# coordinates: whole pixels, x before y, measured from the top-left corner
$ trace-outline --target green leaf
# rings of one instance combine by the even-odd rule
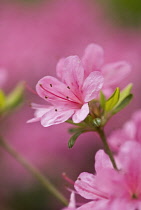
[[[128,85],[120,92],[120,96],[119,100],[117,104],[117,106],[130,94],[133,86],[134,85],[130,84]]]
[[[68,143],[68,147],[71,148],[73,147],[77,139],[82,133],[87,132],[83,130],[83,131],[78,132],[73,135],[70,139]]]
[[[0,91],[0,109],[3,109],[5,107],[6,103],[6,97],[3,91],[1,89]]]
[[[119,105],[115,107],[115,108],[112,112],[112,114],[115,114],[120,111],[129,104],[133,97],[133,96],[134,95],[130,94],[125,98],[123,99]]]
[[[100,91],[100,104],[103,109],[105,109],[106,98],[102,91]]]
[[[25,87],[23,82],[21,83],[19,83],[16,87],[6,98],[6,105],[7,109],[10,109],[8,110],[15,108],[20,105],[23,101],[23,97],[24,89]]]
[[[120,94],[120,90],[121,89],[117,88],[116,89],[109,99],[106,101],[105,107],[105,111],[108,112],[112,110],[118,102],[119,100]]]

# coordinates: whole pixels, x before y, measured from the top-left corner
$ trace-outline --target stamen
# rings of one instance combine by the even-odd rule
[[[78,177],[77,180],[81,181],[80,180],[82,179]]]
[[[67,99],[70,99],[68,98],[70,97],[66,96]]]
[[[69,88],[71,87],[67,86],[68,89],[71,89]]]
[[[57,109],[54,110],[57,112]]]
[[[49,97],[45,96],[46,99]]]
[[[50,87],[52,87],[52,84],[50,84]]]
[[[62,173],[63,178],[69,183],[73,185],[75,184],[75,182],[69,178],[66,174],[67,173]]]
[[[36,91],[34,90],[25,82],[25,85],[26,89],[27,89],[32,93],[36,95],[38,95]]]

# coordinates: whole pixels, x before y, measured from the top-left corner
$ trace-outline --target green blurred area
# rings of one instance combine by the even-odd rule
[[[102,0],[97,0],[104,6],[104,10],[105,8],[108,15],[111,19],[113,21],[117,24],[123,26],[137,27],[141,25],[141,0],[106,0],[108,1]]]

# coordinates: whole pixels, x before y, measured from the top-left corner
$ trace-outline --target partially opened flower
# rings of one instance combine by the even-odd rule
[[[141,146],[139,143],[130,141],[125,143],[122,147],[116,159],[117,163],[118,163],[119,171],[114,169],[109,161],[108,156],[101,150],[97,152],[96,157],[96,162],[95,167],[96,171],[96,175],[91,174],[85,172],[80,174],[75,184],[75,188],[78,193],[85,198],[91,200],[77,209],[81,210],[87,209],[91,210],[93,209],[100,210],[117,210],[121,209],[128,210],[137,210],[141,209],[141,165],[139,160],[141,156]]]
[[[131,66],[125,61],[120,61],[104,64],[104,52],[102,47],[98,45],[94,44],[89,44],[85,50],[84,54],[82,58],[82,62],[85,70],[85,77],[93,71],[100,71],[102,74],[104,78],[104,84],[102,90],[103,90],[105,94],[109,96],[113,91],[114,88],[119,87],[120,82],[126,78],[129,74],[131,70]]]
[[[57,74],[61,77],[62,82],[55,78],[50,76],[47,76],[41,79],[37,84],[36,89],[39,96],[48,102],[52,104],[52,106],[47,106],[37,105],[33,104],[33,108],[38,110],[35,112],[35,116],[36,117],[27,122],[33,122],[41,120],[41,124],[45,127],[55,124],[63,123],[71,117],[72,117],[73,122],[78,123],[82,121],[86,118],[89,113],[89,109],[88,102],[96,98],[103,84],[103,77],[99,71],[93,71],[89,73],[85,77],[86,68],[85,70],[80,59],[76,56],[71,56],[63,59],[58,63],[57,68]]]

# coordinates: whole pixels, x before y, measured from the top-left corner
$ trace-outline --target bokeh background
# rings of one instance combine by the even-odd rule
[[[96,43],[104,47],[105,53],[105,62],[112,62],[120,60],[127,60],[132,66],[132,72],[121,84],[122,88],[130,82],[134,84],[133,90],[134,96],[133,102],[110,121],[106,128],[107,135],[113,130],[122,126],[124,122],[128,120],[133,112],[141,107],[141,85],[140,81],[141,73],[141,0],[135,0],[69,0],[0,0],[0,68],[4,68],[7,72],[7,77],[5,83],[2,87],[7,94],[16,86],[19,81],[25,81],[33,89],[40,78],[46,75],[50,75],[55,76],[55,72],[57,61],[62,57],[72,55],[76,55],[82,56],[86,46],[91,43]],[[67,144],[70,136],[68,132],[69,125],[66,123],[59,125],[52,126],[48,128],[43,128],[40,123],[28,124],[25,122],[33,116],[33,111],[29,106],[29,102],[44,103],[38,96],[33,94],[27,89],[25,95],[25,101],[23,106],[10,116],[3,121],[1,127],[1,133],[8,141],[12,145],[24,156],[37,167],[69,198],[69,193],[66,188],[66,182],[62,177],[62,172],[66,172],[74,181],[81,171],[93,172],[93,167],[94,155],[97,150],[102,147],[99,139],[96,135],[91,133],[80,136],[73,149],[68,149]],[[63,207],[55,198],[45,191],[41,185],[21,166],[2,149],[0,151],[0,210],[57,210]]]

